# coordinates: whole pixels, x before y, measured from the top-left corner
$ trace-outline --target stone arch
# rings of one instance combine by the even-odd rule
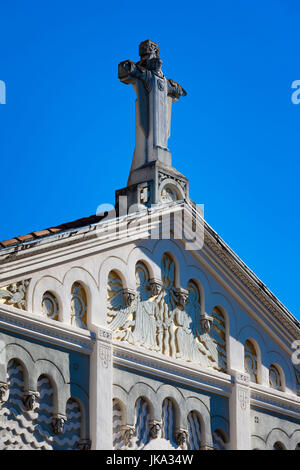
[[[163,262],[167,260],[171,263],[174,263],[174,287],[180,287],[179,281],[179,277],[180,267],[176,257],[169,251],[165,251],[162,256],[160,265],[161,267],[161,273],[162,283],[163,281]]]
[[[265,340],[257,328],[249,325],[246,325],[241,329],[237,338],[239,342],[243,344],[245,350],[245,345],[246,341],[250,341],[253,345],[255,349],[257,357],[257,383],[262,383],[262,365],[265,365],[265,359],[267,355],[267,351],[266,344]]]
[[[274,428],[268,435],[266,441],[266,446],[268,450],[273,450],[275,444],[278,442],[282,443],[287,450],[290,446],[289,437],[287,433],[281,429],[277,428]]]
[[[86,296],[87,310],[86,320],[87,328],[91,328],[92,323],[95,322],[97,323],[96,319],[92,318],[92,315],[95,315],[98,310],[99,303],[100,299],[98,287],[96,281],[92,275],[85,269],[81,267],[74,266],[65,273],[63,280],[63,282],[68,310],[66,313],[65,322],[71,324],[71,304],[72,288],[75,283],[79,283],[83,287]]]
[[[191,283],[195,284],[199,294],[199,298],[200,310],[199,314],[203,315],[205,312],[205,292],[203,287],[201,283],[198,279],[199,278],[192,277],[188,280],[187,284],[184,285],[184,289],[188,290],[188,288],[190,284]],[[197,323],[199,323],[199,317],[197,320]]]
[[[112,417],[113,421],[112,423],[113,449],[117,450],[122,448],[124,445],[122,432],[122,428],[125,424],[125,407],[123,402],[116,398],[113,398],[113,400],[112,407],[113,405]]]
[[[149,404],[150,419],[157,419],[158,415],[160,420],[160,413],[158,413],[157,401],[157,397],[155,392],[152,387],[147,384],[143,382],[138,382],[132,387],[128,393],[120,393],[120,388],[116,389],[118,391],[118,395],[115,394],[115,397],[118,398],[126,404],[126,425],[134,426],[135,409],[136,401],[141,397],[147,400]]]
[[[186,400],[182,393],[175,387],[168,384],[163,384],[159,386],[157,392],[157,396],[156,401],[161,413],[162,406],[164,400],[168,398],[172,401],[174,405],[175,415],[175,424],[176,428],[182,428],[186,429]]]
[[[151,408],[151,404],[148,399],[144,396],[139,396],[135,403],[135,433],[137,441],[136,442],[137,447],[139,448],[143,445],[147,444],[150,438],[149,433],[149,425],[151,416],[150,413]]]
[[[5,363],[1,365],[0,372],[1,370],[1,376],[0,380],[3,382],[6,382],[6,372],[9,361],[14,359],[21,363],[23,368],[24,380],[24,385],[26,389],[32,391],[36,391],[37,389],[36,381],[34,379],[35,365],[34,360],[29,351],[22,346],[18,344],[14,343],[10,343],[6,345],[5,352]]]
[[[261,383],[261,354],[260,349],[257,342],[252,338],[246,338],[244,345],[244,357],[245,371],[249,374],[251,382],[257,383]]]
[[[184,270],[187,266],[187,264],[184,252],[173,240],[158,240],[154,247],[153,252],[153,261],[159,266],[161,266],[161,261],[162,257],[165,253],[169,253],[170,256],[173,257],[175,264],[175,287],[181,287],[181,272],[180,268]]]
[[[296,429],[292,434],[290,438],[290,448],[291,450],[295,449],[296,450],[300,450],[300,429]]]
[[[70,396],[70,386],[71,385],[67,384],[61,371],[54,363],[45,359],[40,359],[35,363],[34,378],[37,385],[39,377],[43,375],[48,377],[50,381],[53,388],[53,408],[55,414],[59,413],[60,414],[65,415],[66,405],[67,400]]]
[[[200,450],[202,446],[204,427],[202,418],[198,410],[192,410],[188,412],[187,417],[188,434],[187,441],[187,446],[189,450]]]
[[[127,260],[127,266],[136,266],[136,264],[140,262],[144,264],[147,268],[149,272],[149,277],[154,279],[161,280],[161,273],[160,266],[153,262],[151,255],[151,251],[143,247],[143,248],[136,246],[130,251]]]
[[[293,371],[290,366],[289,362],[277,351],[271,350],[266,354],[265,366],[269,369],[271,364],[275,364],[279,370],[281,375],[282,383],[282,390],[284,391],[287,389],[291,390],[294,393],[296,385],[295,382],[295,377]]]
[[[37,280],[35,284],[30,282],[31,289],[28,293],[28,310],[40,315],[44,316],[42,312],[42,302],[44,293],[48,291],[53,294],[56,298],[58,303],[59,311],[59,315],[58,317],[59,321],[65,322],[67,315],[67,304],[66,293],[62,282],[61,282],[56,278],[52,276],[44,276]]]
[[[81,413],[81,438],[86,440],[89,436],[89,399],[88,395],[80,386],[72,382],[66,386],[70,385],[70,397],[77,401],[80,407]]]
[[[279,388],[274,388],[283,392],[285,389],[285,379],[284,372],[281,366],[276,363],[271,363],[268,369],[269,371],[269,381],[270,379],[270,373],[273,367],[279,376],[280,380],[280,384]],[[270,384],[270,388],[273,388],[275,387],[271,387],[271,385]]]
[[[116,400],[120,405],[122,412],[122,423],[123,425],[128,424],[127,421],[127,408],[129,404],[129,395],[121,386],[117,385],[113,385],[113,401]]]
[[[99,304],[96,310],[97,314],[97,318],[93,319],[94,322],[101,325],[105,325],[107,321],[107,294],[108,278],[111,271],[114,271],[120,277],[122,284],[123,288],[135,289],[135,278],[134,271],[130,274],[127,264],[120,258],[115,256],[110,256],[101,264],[99,272],[99,279],[98,283],[100,287],[99,296]]]
[[[237,330],[238,320],[236,311],[234,307],[230,301],[225,295],[220,292],[213,291],[211,294],[207,303],[207,312],[210,316],[215,307],[219,308],[226,319],[226,323],[228,331],[228,335],[235,337],[237,336]]]
[[[187,420],[187,417],[190,411],[197,411],[199,415],[201,424],[202,446],[208,446],[212,447],[212,439],[211,420],[209,407],[202,401],[196,397],[188,397],[186,400],[185,416],[185,420]]]
[[[180,418],[178,418],[180,411],[177,402],[172,398],[168,396],[163,399],[162,404],[161,414],[162,430],[162,438],[170,442],[171,446],[176,446],[175,435],[177,429],[179,429],[178,423]]]
[[[255,435],[252,435],[251,438],[251,446],[252,450],[267,450],[267,447],[265,442],[264,439],[259,436]]]
[[[82,438],[85,438],[84,421],[84,411],[83,406],[81,402],[78,398],[72,396],[67,399],[66,405],[66,410],[65,414],[67,418],[67,422],[65,423],[64,430],[64,439],[68,438],[68,437],[72,439],[72,447],[76,447],[76,446]]]
[[[223,433],[224,438],[224,442],[227,443],[229,442],[229,421],[223,416],[219,415],[215,415],[211,417],[211,427],[212,433],[217,430],[218,430]]]

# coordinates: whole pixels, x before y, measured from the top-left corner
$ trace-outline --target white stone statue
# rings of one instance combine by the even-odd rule
[[[171,105],[181,97],[186,95],[185,91],[179,84],[172,80],[165,78],[161,70],[162,61],[159,56],[159,48],[157,44],[150,40],[146,40],[140,44],[139,49],[141,60],[136,63],[129,60],[119,63],[119,79],[126,84],[132,84],[137,95],[136,108],[136,126],[135,149],[131,172],[150,162],[158,160],[168,165],[171,165],[171,155],[168,149],[168,139],[170,135]]]

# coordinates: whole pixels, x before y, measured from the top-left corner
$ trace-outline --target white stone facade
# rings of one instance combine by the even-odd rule
[[[292,359],[292,343],[300,337],[299,323],[240,260],[198,214],[194,224],[204,223],[205,244],[200,250],[186,250],[185,240],[149,238],[149,216],[154,226],[159,216],[166,216],[178,211],[192,218],[191,206],[183,201],[161,204],[150,211],[138,212],[119,219],[117,232],[115,219],[12,246],[1,250],[0,299],[0,392],[1,397],[0,448],[88,448],[97,449],[269,449],[281,447],[294,450],[300,443],[300,409],[299,382]],[[8,418],[8,410],[17,408],[16,419]],[[50,399],[46,402],[41,401],[44,396]]]

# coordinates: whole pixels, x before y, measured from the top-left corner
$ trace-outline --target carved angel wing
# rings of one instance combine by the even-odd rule
[[[115,331],[122,328],[125,324],[127,320],[130,313],[130,308],[123,308],[125,309],[121,309],[118,311],[113,313],[114,316],[109,324],[110,329],[114,331]]]
[[[111,310],[117,310],[124,309],[125,307],[123,297],[122,291],[121,293],[120,291],[110,299],[108,304],[108,308]]]

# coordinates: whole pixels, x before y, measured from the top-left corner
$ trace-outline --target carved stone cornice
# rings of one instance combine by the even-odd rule
[[[243,285],[245,287],[255,296],[280,323],[282,325],[286,328],[294,338],[300,338],[300,323],[258,278],[248,267],[230,248],[208,224],[204,220],[205,228],[205,246],[209,247],[217,256],[220,261],[224,263]]]
[[[91,354],[96,335],[92,332],[86,331],[76,331],[75,328],[57,321],[51,320],[39,315],[30,314],[29,312],[21,312],[16,308],[6,305],[0,305],[0,326],[3,330],[16,332],[28,337],[42,340],[45,342],[61,346],[87,354]]]
[[[138,373],[146,373],[152,375],[157,379],[158,378],[174,380],[174,376],[179,384],[191,386],[196,389],[206,390],[219,395],[227,397],[231,396],[232,385],[231,376],[217,371],[213,369],[201,368],[196,364],[182,362],[167,356],[158,355],[157,353],[144,349],[136,345],[131,345],[117,340],[113,340],[113,358],[114,366],[120,366],[138,371]]]

